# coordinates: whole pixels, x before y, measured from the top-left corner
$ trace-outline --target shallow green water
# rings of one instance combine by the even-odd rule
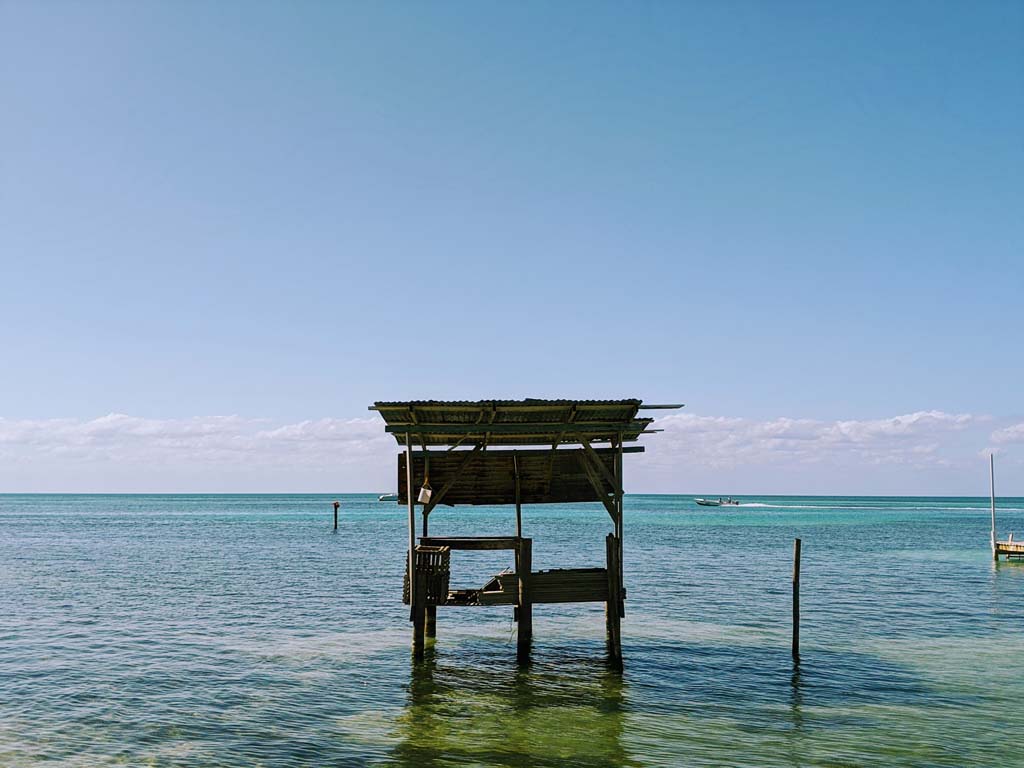
[[[330,532],[330,496],[0,496],[0,766],[351,766],[364,765],[657,766],[710,765],[805,766],[957,766],[991,764],[999,742],[1024,738],[1024,564],[993,564],[988,553],[988,504],[982,499],[757,498],[729,511],[696,508],[688,497],[627,496],[625,534],[627,617],[623,623],[625,671],[620,675],[605,668],[603,610],[597,606],[537,606],[533,665],[517,669],[511,609],[440,609],[438,641],[418,667],[410,659],[407,611],[400,601],[405,533],[405,510],[367,496],[343,497],[341,536]],[[523,527],[534,539],[534,568],[601,565],[608,518],[600,507],[526,508]],[[508,534],[513,524],[509,509],[440,510],[431,517],[431,533]],[[795,670],[788,653],[792,537],[803,538],[803,662]],[[455,553],[452,581],[471,587],[510,563],[508,553]],[[1001,501],[1000,530],[1024,536],[1024,499]],[[1003,752],[1000,765],[1024,765],[1019,752]]]

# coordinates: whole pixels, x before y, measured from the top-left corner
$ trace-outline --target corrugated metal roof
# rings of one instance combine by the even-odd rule
[[[368,409],[377,410],[383,407],[393,408],[415,406],[433,406],[437,407],[456,406],[486,407],[547,406],[596,405],[635,405],[639,407],[643,402],[638,399],[612,399],[608,400],[592,399],[550,399],[526,398],[518,400],[461,400],[451,401],[429,400],[399,401],[377,401]]]
[[[635,440],[653,421],[648,418],[636,418],[643,401],[636,399],[601,400],[552,399],[525,399],[519,400],[439,401],[432,400],[395,402],[379,401],[370,408],[379,412],[386,423],[386,431],[395,435],[397,441],[404,444],[408,436],[415,445],[430,446],[484,443],[488,445],[548,445],[586,441]]]

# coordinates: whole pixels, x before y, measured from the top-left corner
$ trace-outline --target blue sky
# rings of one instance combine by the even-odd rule
[[[697,490],[727,484],[721,492],[970,493],[986,490],[979,451],[1000,449],[1007,491],[1024,491],[1024,409],[1021,405],[1024,262],[1024,3],[782,3],[38,3],[0,2],[0,445],[0,490],[365,490],[391,482],[391,448],[372,442],[365,406],[376,399],[631,396],[687,403],[691,418],[640,473],[641,490]],[[918,413],[898,458],[885,446],[822,460],[802,459],[770,442],[744,460],[762,431],[816,423],[819,438],[840,423],[860,425],[850,434],[894,437],[871,426]],[[196,432],[235,441],[234,457],[199,461],[196,444],[173,442]],[[238,437],[282,431],[265,453],[260,471],[249,469]],[[297,467],[288,451],[302,425],[321,453]],[[168,444],[152,455],[131,447],[139,431]],[[696,439],[713,428],[719,449]]]

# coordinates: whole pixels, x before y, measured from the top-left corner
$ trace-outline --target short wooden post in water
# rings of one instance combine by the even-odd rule
[[[532,604],[529,592],[529,583],[532,566],[532,539],[520,539],[519,546],[518,585],[519,589],[518,604],[518,621],[517,658],[520,663],[529,662],[532,638]]]
[[[333,530],[337,531],[338,527],[338,512],[340,504],[336,499],[333,503],[333,510],[334,514],[333,521]]]
[[[793,557],[792,594],[793,620],[792,637],[792,654],[794,661],[799,661],[799,638],[800,610],[799,603],[800,579],[801,539],[797,538],[794,541]]]

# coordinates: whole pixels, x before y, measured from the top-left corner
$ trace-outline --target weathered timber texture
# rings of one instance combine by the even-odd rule
[[[563,569],[539,571],[530,574],[530,595],[532,603],[605,602],[608,598],[608,578],[606,568],[589,568],[587,569]],[[510,572],[496,575],[479,591],[478,602],[482,605],[507,605],[516,603],[518,594],[518,575]]]
[[[431,485],[444,491],[441,503],[445,505],[516,505],[516,464],[518,464],[519,504],[599,502],[614,506],[616,489],[615,473],[617,457],[614,449],[591,449],[590,455],[580,448],[543,451],[480,451],[470,457],[468,451],[414,453],[412,463],[412,483],[414,500],[425,479],[426,456],[429,456],[429,475]],[[406,457],[401,454],[398,458],[398,495],[400,504],[407,504]]]

